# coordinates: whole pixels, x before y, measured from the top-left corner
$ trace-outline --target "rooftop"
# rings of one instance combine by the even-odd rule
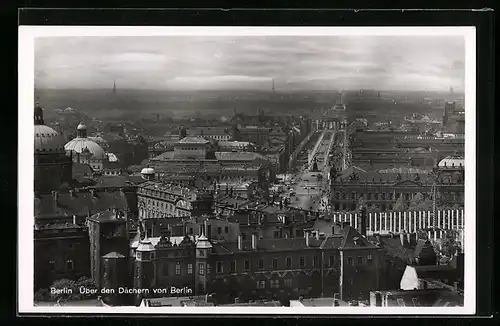
[[[204,138],[200,137],[190,136],[186,136],[188,137],[185,137],[176,143],[181,144],[207,144],[210,142]]]
[[[99,211],[103,211],[113,207],[124,210],[128,207],[133,205],[133,203],[128,203],[127,198],[124,193],[119,190],[101,191],[95,190],[92,195],[90,190],[75,191],[73,194],[67,193],[47,194],[39,195],[34,198],[34,213],[35,217],[52,216],[57,215],[64,216],[83,215],[92,214]]]

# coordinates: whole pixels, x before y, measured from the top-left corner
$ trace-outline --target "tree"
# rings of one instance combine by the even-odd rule
[[[427,232],[426,232],[423,230],[418,230],[417,233],[417,239],[428,240],[428,236]]]
[[[400,196],[397,200],[393,208],[393,211],[400,212],[406,211],[407,210],[407,206],[405,202],[404,201],[402,196]]]
[[[454,230],[448,230],[445,236],[442,240],[441,245],[441,255],[450,258],[454,256],[456,252],[460,250],[461,249],[461,245],[457,240],[458,236],[458,232]]]
[[[433,204],[432,200],[424,198],[424,197],[421,193],[417,193],[412,199],[410,202],[408,210],[413,211],[428,211],[432,210],[433,206]]]

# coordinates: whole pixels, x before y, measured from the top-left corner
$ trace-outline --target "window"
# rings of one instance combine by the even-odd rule
[[[250,262],[249,260],[245,260],[244,263],[244,268],[245,270],[249,270],[250,268]]]
[[[222,233],[222,229],[223,228],[219,227],[217,229],[218,234],[221,234]]]
[[[372,260],[372,255],[370,254],[367,255],[367,260],[370,261]]]
[[[278,260],[277,258],[273,258],[272,263],[273,270],[279,269],[278,268]]]
[[[218,273],[222,273],[223,271],[223,266],[222,262],[217,262],[216,267],[216,272]]]
[[[285,287],[288,288],[292,288],[292,279],[285,279],[284,282]]]
[[[412,298],[413,305],[416,307],[419,307],[420,306],[420,302],[419,302],[418,298]]]
[[[280,287],[279,280],[271,280],[271,288],[278,288]]]
[[[349,256],[347,259],[347,264],[350,265],[354,266],[354,262],[352,257]]]
[[[231,272],[235,272],[236,270],[236,261],[231,261],[230,270]]]
[[[71,260],[67,260],[66,263],[66,270],[71,271],[74,269],[74,262]]]
[[[279,238],[280,236],[280,232],[278,231],[274,231],[274,238]]]
[[[305,260],[304,256],[301,256],[299,260],[299,263],[300,267],[304,267],[305,265]]]
[[[193,266],[190,262],[190,264],[188,264],[187,268],[187,272],[190,276],[192,274],[193,270]]]
[[[292,260],[291,257],[287,257],[286,260],[286,268],[291,268],[292,264]]]
[[[208,262],[206,265],[207,270],[207,274],[208,276],[211,272],[211,266]]]
[[[397,301],[398,305],[402,307],[405,307],[405,304],[403,299],[402,298],[398,298]]]
[[[359,265],[363,265],[363,257],[362,256],[358,256],[357,264]]]
[[[318,264],[318,256],[313,256],[313,267],[316,267]]]
[[[177,275],[181,275],[181,267],[180,262],[176,262],[175,269],[175,274]]]
[[[198,250],[199,257],[200,256],[204,257],[202,256],[204,256],[204,251],[202,250]]]
[[[330,256],[329,257],[329,266],[333,266],[335,263],[335,257],[336,256],[332,255]]]
[[[205,264],[203,263],[198,263],[198,269],[199,275],[204,275],[204,270]]]
[[[52,259],[50,262],[49,260],[49,267],[51,271],[54,271],[55,269],[55,263]]]
[[[264,264],[263,259],[259,259],[258,263],[258,267],[259,269],[263,269],[264,268]]]
[[[265,289],[266,286],[264,285],[266,285],[264,280],[260,281],[255,282],[257,283],[257,289]]]

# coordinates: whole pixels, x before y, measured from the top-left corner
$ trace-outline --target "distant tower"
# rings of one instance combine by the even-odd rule
[[[273,77],[272,84],[272,90],[274,94],[275,91],[275,80]]]
[[[451,95],[452,94],[454,93],[453,87],[450,87],[449,91]]]
[[[377,95],[378,99],[380,99],[380,92],[378,92]]]
[[[113,95],[116,95],[116,81],[114,81],[113,88]]]

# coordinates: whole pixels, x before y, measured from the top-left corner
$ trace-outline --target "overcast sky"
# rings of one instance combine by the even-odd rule
[[[115,79],[118,88],[153,89],[270,89],[274,77],[276,89],[350,89],[371,88],[383,90],[447,90],[451,87],[460,92],[464,87],[464,77],[465,41],[463,36],[366,36],[259,36],[215,37],[182,36],[142,37],[51,37],[35,39],[35,84],[41,88],[111,88]]]

